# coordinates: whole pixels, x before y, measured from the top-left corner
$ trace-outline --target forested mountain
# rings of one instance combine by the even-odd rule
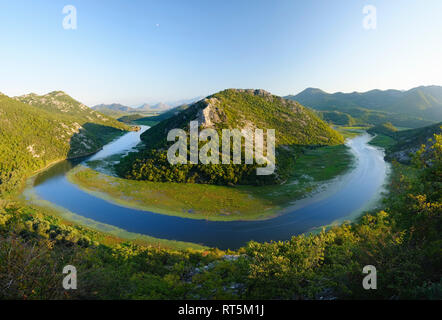
[[[121,128],[126,127],[113,119],[104,115],[101,113],[91,109],[82,103],[74,99],[64,92],[62,91],[55,91],[44,95],[30,94],[14,97],[14,99],[26,104],[34,106],[41,110],[48,111],[49,113],[75,117],[76,120],[86,122],[88,121],[96,123],[107,124]]]
[[[166,140],[167,134],[171,129],[180,128],[189,133],[189,122],[197,119],[201,128],[212,128],[218,131],[221,138],[221,130],[226,128],[270,129],[276,129],[276,173],[272,175],[271,182],[280,181],[294,155],[290,156],[291,147],[303,145],[335,145],[343,142],[343,137],[327,125],[312,111],[295,102],[273,95],[263,90],[228,89],[215,94],[193,104],[172,117],[162,121],[141,135],[146,150],[131,154],[121,161],[117,168],[120,174],[126,178],[143,180],[162,181],[213,183],[225,184],[230,183],[253,183],[257,179],[255,172],[256,165],[191,165],[191,164],[172,166],[167,162],[166,155],[167,149],[173,143]]]
[[[360,122],[374,125],[390,121],[396,126],[409,127],[418,127],[428,125],[442,120],[442,86],[421,86],[407,91],[391,90],[373,90],[361,93],[357,92],[349,93],[343,93],[341,92],[330,94],[315,88],[309,88],[294,96],[289,96],[285,97],[299,102],[302,104],[320,111],[338,111],[347,113],[358,120]]]
[[[24,177],[31,172],[41,168],[56,160],[89,154],[98,150],[106,143],[130,128],[126,125],[90,109],[61,91],[57,91],[41,96],[33,94],[13,98],[0,94],[0,194],[12,190],[19,185]]]

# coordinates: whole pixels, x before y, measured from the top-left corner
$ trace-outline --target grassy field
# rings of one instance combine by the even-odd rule
[[[272,209],[271,203],[254,198],[249,194],[230,187],[198,184],[160,183],[145,181],[128,180],[106,175],[85,167],[79,166],[68,174],[68,179],[87,191],[107,200],[126,206],[164,214],[200,219],[225,220],[236,220],[238,216],[252,218],[256,218],[258,212]]]
[[[345,145],[307,149],[295,162],[292,176],[284,185],[254,186],[239,186],[233,187],[197,184],[159,183],[128,180],[106,175],[81,165],[68,173],[68,179],[86,191],[104,199],[129,207],[165,214],[190,218],[222,221],[266,219],[275,216],[283,208],[313,192],[325,182],[338,176],[350,168],[353,161],[353,157]]]
[[[336,130],[341,134],[343,135],[345,139],[350,139],[355,137],[365,132],[368,128],[369,127],[357,126],[336,126],[335,129]]]

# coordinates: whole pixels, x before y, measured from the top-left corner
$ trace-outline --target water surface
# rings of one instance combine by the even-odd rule
[[[132,232],[149,235],[158,238],[191,242],[218,247],[222,249],[239,247],[251,240],[259,241],[286,240],[297,234],[350,217],[373,201],[379,194],[386,178],[387,168],[382,151],[367,144],[371,138],[368,134],[361,135],[347,142],[356,158],[354,169],[328,184],[326,190],[298,202],[292,208],[286,209],[286,213],[272,219],[259,221],[211,221],[191,219],[158,214],[151,212],[128,208],[112,203],[89,194],[67,180],[65,174],[76,165],[85,161],[102,159],[115,154],[125,153],[138,144],[140,134],[149,127],[144,127],[138,132],[130,132],[106,146],[98,153],[88,158],[61,162],[38,175],[34,183],[34,191],[39,197],[87,218]]]

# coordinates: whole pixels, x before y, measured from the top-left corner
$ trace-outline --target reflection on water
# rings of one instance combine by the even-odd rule
[[[39,197],[69,210],[77,214],[96,221],[115,226],[128,231],[148,235],[159,238],[199,243],[224,249],[229,248],[237,248],[252,240],[259,241],[286,240],[293,236],[347,217],[367,204],[379,193],[385,180],[387,167],[383,157],[383,152],[367,145],[370,137],[366,134],[350,140],[349,145],[357,160],[356,167],[339,180],[330,185],[327,192],[306,200],[302,207],[293,208],[284,214],[272,219],[261,221],[210,221],[190,219],[164,215],[135,209],[126,208],[95,197],[81,190],[66,179],[65,173],[78,163],[85,160],[62,162],[41,173],[35,183],[34,190]],[[135,146],[139,141],[139,134],[128,133],[117,141],[111,146],[112,152],[107,149],[103,149],[106,157],[116,152],[127,151],[127,146]]]
[[[49,169],[42,172],[35,178],[34,182],[34,186],[36,186],[42,184],[48,180],[52,179],[58,176],[62,176],[73,168],[77,165],[81,163],[86,158],[77,158],[79,159],[68,160],[62,161],[54,165]]]

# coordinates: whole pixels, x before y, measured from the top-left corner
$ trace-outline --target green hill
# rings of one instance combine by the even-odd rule
[[[312,145],[335,145],[343,143],[343,137],[332,129],[313,112],[296,102],[284,99],[261,90],[228,89],[208,97],[191,105],[186,109],[152,127],[141,136],[146,148],[138,153],[131,153],[119,163],[117,169],[121,176],[132,179],[140,180],[186,182],[213,183],[218,184],[239,183],[243,184],[256,183],[259,179],[259,183],[279,182],[284,179],[286,173],[294,159],[292,152],[301,146]],[[252,165],[213,165],[193,165],[189,164],[171,166],[166,159],[166,151],[173,142],[167,142],[167,133],[172,129],[179,128],[189,132],[189,123],[193,120],[198,120],[200,127],[216,129],[219,133],[225,128],[276,129],[276,173],[269,177],[258,177],[255,173],[256,164]]]
[[[394,136],[395,144],[386,150],[386,159],[391,161],[393,159],[403,163],[409,163],[414,155],[419,151],[422,145],[426,145],[426,150],[432,147],[435,142],[433,138],[435,134],[441,135],[442,131],[442,122],[440,123],[422,128],[400,131],[396,132]]]
[[[413,158],[421,148],[422,145],[426,145],[426,151],[433,146],[434,142],[433,138],[435,134],[441,134],[442,130],[442,121],[440,123],[420,128],[398,131],[391,123],[387,123],[375,126],[369,129],[368,132],[377,136],[370,143],[384,148],[386,156],[385,155],[386,160],[392,161],[395,160],[405,164],[409,164]]]
[[[329,123],[337,125],[350,126],[352,126],[356,124],[356,122],[354,118],[350,115],[349,114],[337,111],[320,111],[319,114],[323,120]]]
[[[380,124],[373,127],[368,130],[369,133],[374,134],[382,134],[394,138],[398,130],[396,127],[391,124],[392,123],[387,122],[387,123]]]
[[[292,99],[317,110],[324,111],[338,111],[347,113],[363,124],[370,124],[375,125],[386,122],[391,122],[396,126],[413,128],[425,126],[442,120],[442,87],[438,86],[421,86],[407,91],[391,90],[373,90],[366,92],[341,93],[341,92],[330,94],[319,89],[309,88],[296,95],[285,97],[288,99]]]
[[[126,125],[94,111],[62,92],[58,91],[41,96],[34,94],[13,98],[0,94],[0,194],[11,191],[18,187],[26,175],[47,165],[54,161],[89,154],[99,150],[102,146],[130,128]]]

